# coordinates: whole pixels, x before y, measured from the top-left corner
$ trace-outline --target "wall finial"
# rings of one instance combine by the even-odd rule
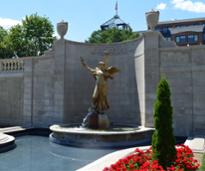
[[[157,25],[159,21],[159,13],[160,15],[159,11],[151,11],[153,10],[150,11],[145,13],[147,23],[148,29],[149,30],[150,30],[154,31],[156,26],[157,26]]]
[[[64,37],[67,32],[68,26],[68,22],[64,22],[63,19],[61,22],[57,23],[57,31],[60,36],[61,39],[64,39]]]

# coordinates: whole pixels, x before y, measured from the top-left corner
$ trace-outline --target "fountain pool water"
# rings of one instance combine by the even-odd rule
[[[5,153],[0,153],[0,170],[5,171],[38,171],[36,170],[43,171],[72,171],[78,169],[87,164],[93,161],[106,154],[114,151],[114,149],[97,149],[77,148],[73,147],[63,146],[49,142],[48,137],[27,135],[25,136],[21,136],[16,138],[16,142],[17,148],[14,149]]]

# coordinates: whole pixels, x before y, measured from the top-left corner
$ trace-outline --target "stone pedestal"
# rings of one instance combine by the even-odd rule
[[[89,112],[83,120],[82,127],[87,128],[94,129],[98,129],[99,126],[98,121],[98,113],[96,112]]]
[[[108,116],[105,114],[101,114],[98,112],[94,110],[92,111],[90,111],[83,120],[82,127],[90,129],[109,129],[110,126],[110,122]]]
[[[98,123],[99,129],[108,129],[110,126],[110,122],[108,116],[105,114],[99,114],[98,117]]]

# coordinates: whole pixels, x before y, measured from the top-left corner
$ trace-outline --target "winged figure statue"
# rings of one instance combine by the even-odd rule
[[[94,107],[97,112],[102,113],[106,110],[109,109],[109,104],[107,98],[108,89],[107,80],[109,79],[113,79],[113,75],[118,72],[119,72],[119,69],[115,67],[111,66],[108,66],[108,62],[110,55],[107,51],[106,53],[105,51],[104,56],[102,61],[99,61],[98,65],[94,68],[92,68],[86,64],[83,58],[81,56],[81,62],[84,67],[92,74],[95,80],[95,86],[92,97],[92,103]]]

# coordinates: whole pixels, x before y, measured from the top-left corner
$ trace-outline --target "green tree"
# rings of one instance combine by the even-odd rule
[[[137,38],[139,36],[138,33],[134,32],[131,31],[133,30],[122,30],[115,28],[111,28],[113,29],[102,30],[98,30],[93,32],[90,37],[89,37],[87,42],[92,43],[108,43],[119,42],[123,41],[130,40]]]
[[[0,42],[2,42],[7,35],[8,35],[7,30],[6,30],[2,27],[0,25]]]
[[[15,52],[19,57],[26,56],[31,56],[32,54],[31,55],[30,51],[34,50],[29,48],[33,48],[29,45],[27,38],[26,38],[24,30],[22,25],[17,25],[13,27],[10,30],[7,40],[7,45],[11,50],[12,48],[13,53]]]
[[[8,46],[7,42],[8,34],[7,30],[6,30],[2,27],[0,25],[0,58],[8,58],[12,56],[12,51]]]
[[[40,55],[46,50],[51,47],[52,44],[54,39],[53,34],[54,33],[53,26],[49,20],[47,18],[39,16],[36,14],[32,14],[34,15],[26,16],[25,20],[22,21],[25,34],[25,36],[27,39],[27,43],[34,48],[32,54],[33,55]]]
[[[173,136],[172,121],[172,107],[170,98],[171,94],[167,80],[162,78],[159,83],[157,90],[157,98],[154,107],[154,121],[155,131],[152,137],[152,141],[153,159],[154,159],[158,160],[159,164],[160,164],[165,168],[170,165],[172,161],[176,158],[175,139],[174,134]]]
[[[24,56],[37,56],[42,55],[44,51],[50,48],[52,44],[54,39],[53,34],[54,33],[53,26],[49,20],[48,18],[39,16],[37,14],[33,14],[29,16],[26,16],[24,20],[22,20],[22,25],[17,25],[11,28],[8,37],[9,47],[14,51],[12,52],[16,52],[19,57]]]

